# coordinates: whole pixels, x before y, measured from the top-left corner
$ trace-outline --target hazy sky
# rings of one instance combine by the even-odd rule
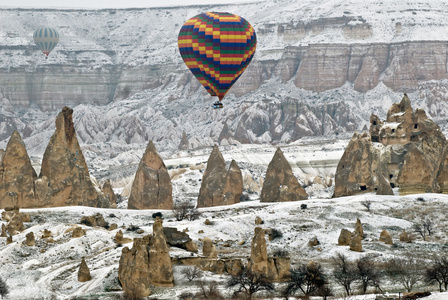
[[[53,7],[58,8],[117,8],[140,7],[154,7],[177,6],[203,4],[220,4],[231,3],[254,2],[257,0],[0,0],[0,7],[9,7],[32,8],[49,8]]]

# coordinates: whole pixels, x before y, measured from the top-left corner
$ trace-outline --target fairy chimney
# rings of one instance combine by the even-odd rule
[[[117,208],[117,198],[113,190],[109,179],[107,179],[103,185],[102,190],[103,193],[111,208]]]
[[[16,206],[24,208],[37,207],[36,203],[35,186],[34,182],[37,178],[37,174],[32,166],[24,143],[19,133],[15,130],[12,134],[8,142],[6,149],[1,156],[0,161],[0,208],[11,207]]]
[[[130,196],[128,202],[128,209],[173,209],[172,187],[170,177],[165,165],[162,159],[159,155],[152,141],[149,142],[137,169],[133,183]]]
[[[171,259],[169,255],[169,251],[163,231],[162,220],[161,218],[157,217],[153,225],[153,234],[150,247],[149,254],[149,279],[153,285],[158,286],[172,287],[174,280],[172,267],[171,263]]]
[[[235,204],[240,202],[240,196],[242,195],[243,187],[243,180],[241,171],[236,162],[233,159],[229,168],[226,172],[226,163],[217,145],[215,145],[209,157],[206,169],[203,175],[197,203],[197,208],[206,207]]]
[[[78,142],[72,118],[73,110],[65,106],[56,118],[56,129],[51,138],[44,153],[39,178],[35,183],[38,200],[37,207],[48,207],[80,205],[84,206],[101,207],[110,207],[108,202],[91,180],[87,165],[81,149]]]
[[[89,269],[83,256],[81,263],[79,267],[78,274],[78,281],[81,282],[85,282],[91,280],[90,270]]]
[[[268,166],[260,197],[260,202],[281,202],[303,200],[308,198],[308,195],[297,179],[294,175],[291,167],[280,148],[277,149],[271,161]]]

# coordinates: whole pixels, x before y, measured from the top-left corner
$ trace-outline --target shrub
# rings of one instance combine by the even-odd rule
[[[162,218],[163,216],[161,212],[157,212],[152,214],[152,218],[154,218],[154,219],[158,217]]]
[[[9,292],[9,290],[4,280],[0,277],[0,294],[1,298],[2,298],[8,294]]]
[[[307,204],[301,204],[300,208],[303,209],[301,210],[307,209]]]

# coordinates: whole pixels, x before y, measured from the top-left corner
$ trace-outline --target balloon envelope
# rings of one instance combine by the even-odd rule
[[[48,57],[49,53],[54,49],[57,44],[59,40],[59,34],[55,29],[48,27],[41,27],[35,31],[33,35],[33,39],[35,43],[46,56]]]
[[[186,65],[205,88],[211,96],[218,96],[221,101],[227,92],[238,79],[249,64],[254,55],[256,47],[256,35],[252,26],[243,18],[233,14],[227,13],[207,12],[196,16],[188,20],[183,26],[180,31],[178,39],[178,46],[182,57]]]

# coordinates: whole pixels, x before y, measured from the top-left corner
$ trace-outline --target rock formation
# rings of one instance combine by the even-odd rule
[[[5,224],[2,224],[1,229],[0,237],[7,237],[6,228]]]
[[[65,106],[56,118],[56,129],[49,142],[43,156],[41,170],[39,178],[35,183],[36,192],[38,197],[38,201],[35,207],[49,207],[78,205],[98,207],[110,207],[109,203],[105,199],[103,194],[97,189],[91,180],[85,159],[78,142],[72,118],[73,110]]]
[[[351,251],[360,252],[362,251],[362,237],[358,235],[354,235],[356,236],[352,236],[350,242],[350,249]]]
[[[123,233],[120,229],[116,234],[114,238],[114,241],[118,244],[125,244],[129,243],[133,241],[132,239],[123,237]]]
[[[102,190],[103,193],[106,199],[109,203],[111,208],[117,208],[117,198],[113,190],[109,179],[107,179],[103,185]]]
[[[81,282],[85,282],[91,280],[90,270],[89,269],[83,256],[81,263],[79,267],[78,274],[78,281]]]
[[[349,230],[345,229],[341,229],[341,231],[338,240],[338,245],[342,246],[346,246],[350,245],[350,241],[352,236],[352,234]]]
[[[161,218],[157,217],[153,225],[153,235],[151,240],[151,244],[149,252],[149,278],[152,284],[158,286],[166,286],[170,287],[173,286],[174,277],[171,263],[171,259],[169,255],[169,251],[163,231],[162,222],[163,222]]]
[[[311,238],[308,243],[308,246],[313,247],[319,245],[320,243],[316,236],[312,238]]]
[[[34,233],[32,232],[28,232],[30,233],[26,234],[26,239],[24,243],[25,245],[30,246],[35,246],[35,240]]]
[[[103,227],[103,228],[107,227],[107,223],[104,219],[104,218],[100,213],[96,213],[95,215],[90,216],[86,216],[82,217],[80,223],[92,227]]]
[[[271,161],[268,166],[263,186],[260,197],[260,202],[279,202],[303,200],[309,197],[294,175],[291,167],[280,148],[277,149]]]
[[[149,142],[137,169],[133,183],[130,196],[128,202],[128,209],[172,209],[173,205],[172,190],[171,180],[165,165],[162,159],[159,155],[152,141]]]
[[[188,150],[189,146],[189,142],[185,131],[182,132],[182,136],[178,149],[181,150]]]
[[[351,195],[366,192],[375,192],[379,194],[393,194],[392,188],[398,187],[400,195],[429,192],[437,192],[448,193],[448,154],[446,140],[438,125],[427,117],[425,111],[421,109],[413,110],[409,99],[405,93],[400,103],[393,104],[387,114],[387,119],[383,122],[373,113],[370,119],[371,124],[369,133],[365,132],[361,135],[355,132],[337,167],[335,178],[335,197]]]
[[[268,257],[265,236],[265,231],[259,227],[256,227],[254,236],[252,240],[251,247],[251,254],[250,259],[248,264],[248,268],[251,272],[263,275],[269,280],[273,282],[280,282],[289,279],[290,275],[289,271],[290,267],[290,262],[289,258],[285,257]]]
[[[72,238],[77,238],[81,237],[85,235],[85,231],[80,227],[77,227],[73,229],[72,234]]]
[[[12,243],[13,241],[12,236],[11,235],[7,237],[6,242],[7,245]]]
[[[217,258],[217,253],[216,248],[213,243],[212,240],[207,237],[206,237],[202,240],[203,244],[203,248],[202,253],[204,257],[215,258]]]
[[[255,221],[255,225],[260,225],[264,223],[264,221],[258,216],[256,216]]]
[[[242,195],[243,187],[243,181],[242,174],[240,169],[233,159],[228,170],[226,172],[226,163],[217,145],[215,145],[209,157],[206,169],[203,175],[197,203],[197,208],[206,207],[235,204],[240,202],[240,196]]]
[[[379,240],[380,241],[386,243],[384,244],[392,245],[393,243],[392,239],[388,231],[387,230],[383,230],[380,235]]]
[[[146,297],[150,295],[151,291],[150,287],[151,283],[150,279],[149,256],[149,245],[143,242],[143,239],[136,239],[132,248],[124,247],[120,258],[118,272],[118,277],[124,292],[130,293],[136,297]]]
[[[399,239],[400,241],[405,242],[410,242],[411,239],[409,238],[409,234],[407,233],[405,229],[404,228],[401,234],[400,232]]]
[[[35,186],[34,182],[37,178],[37,174],[32,166],[24,143],[19,133],[15,130],[12,134],[9,140],[5,151],[0,159],[0,208],[11,207],[16,206],[24,208],[36,207],[36,203]]]
[[[364,236],[363,227],[361,222],[358,217],[355,225],[355,229],[353,233],[351,234],[354,236],[358,235],[359,236],[360,236],[362,240]]]
[[[167,244],[170,246],[178,247],[179,248],[184,249],[191,252],[198,252],[198,248],[197,246],[192,240],[186,232],[181,232],[179,231],[175,228],[167,227],[163,227],[163,232],[166,239]]]
[[[6,227],[7,230],[10,235],[14,235],[21,231],[25,230],[25,227],[23,223],[23,220],[20,214],[14,214],[10,221],[9,222]]]

